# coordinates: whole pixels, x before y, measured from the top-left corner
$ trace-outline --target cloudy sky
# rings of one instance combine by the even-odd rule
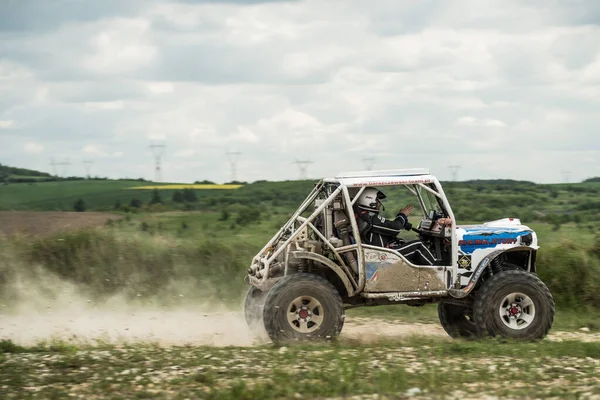
[[[52,172],[49,162],[69,160],[68,175],[85,174],[83,160],[93,160],[92,173],[112,177],[154,177],[151,143],[166,144],[162,174],[165,181],[230,180],[231,174],[225,152],[240,152],[238,178],[245,181],[296,179],[299,172],[294,160],[312,160],[307,173],[312,178],[365,168],[365,158],[376,158],[375,168],[428,167],[443,180],[451,177],[448,165],[460,165],[459,179],[511,178],[547,182],[574,181],[600,175],[600,5],[597,0],[306,0],[300,1],[136,0],[0,0],[0,163]]]

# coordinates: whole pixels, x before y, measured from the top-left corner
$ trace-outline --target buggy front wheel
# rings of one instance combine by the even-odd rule
[[[531,340],[538,340],[544,338],[552,327],[555,310],[554,300],[546,285],[534,274],[521,270],[509,270],[495,275],[483,285],[474,303],[474,321],[480,333],[504,337],[512,339]]]

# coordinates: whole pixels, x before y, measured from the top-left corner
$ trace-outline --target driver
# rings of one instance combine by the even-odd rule
[[[417,265],[433,265],[436,260],[432,253],[429,250],[421,241],[417,240],[406,242],[400,240],[397,236],[403,228],[408,231],[412,229],[412,225],[408,220],[408,216],[413,209],[410,205],[400,210],[394,220],[388,220],[381,216],[379,212],[383,205],[380,201],[386,198],[385,194],[377,189],[372,187],[367,187],[362,193],[356,203],[357,205],[356,214],[359,230],[364,244],[390,248],[394,249]]]

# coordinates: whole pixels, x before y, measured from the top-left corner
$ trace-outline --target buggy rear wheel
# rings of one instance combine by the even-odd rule
[[[266,331],[273,342],[279,342],[291,340],[303,341],[308,340],[322,340],[333,339],[340,334],[343,324],[345,315],[342,300],[336,288],[324,278],[316,275],[305,273],[300,273],[286,276],[277,283],[268,293],[263,310],[263,318]]]
[[[264,292],[254,286],[250,286],[245,298],[244,305],[244,313],[246,322],[248,326],[252,329],[262,326],[262,320],[264,303],[268,292]]]

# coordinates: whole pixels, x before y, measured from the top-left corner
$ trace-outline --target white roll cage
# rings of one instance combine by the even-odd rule
[[[266,282],[270,277],[270,267],[283,251],[288,251],[290,245],[304,232],[310,230],[328,247],[344,271],[352,287],[351,295],[364,291],[366,276],[363,246],[361,242],[358,226],[354,217],[353,204],[366,187],[395,186],[404,186],[418,198],[425,217],[427,211],[421,193],[421,189],[427,191],[440,199],[448,215],[454,222],[451,227],[452,263],[452,278],[455,288],[459,286],[458,273],[458,248],[456,231],[456,221],[450,205],[439,181],[426,170],[394,170],[348,173],[340,174],[334,178],[326,178],[317,183],[309,195],[287,222],[253,259],[251,270],[254,274],[260,277],[250,276],[251,283],[258,284]],[[347,246],[334,247],[328,238],[316,228],[313,222],[330,205],[335,209],[341,209],[345,211],[350,222],[355,243]],[[352,251],[356,252],[358,264],[358,283],[354,278],[342,255]],[[306,218],[301,216],[314,204],[318,204],[317,208]],[[353,202],[350,197],[349,188],[360,188],[354,198]],[[320,204],[315,201],[327,190],[331,191]],[[400,254],[396,252],[406,263],[414,267],[420,267],[411,263]],[[331,204],[339,200],[340,193],[343,200],[342,204]],[[289,235],[285,241],[280,243],[285,233]],[[432,184],[432,188],[426,184]],[[289,273],[286,268],[285,274]]]

